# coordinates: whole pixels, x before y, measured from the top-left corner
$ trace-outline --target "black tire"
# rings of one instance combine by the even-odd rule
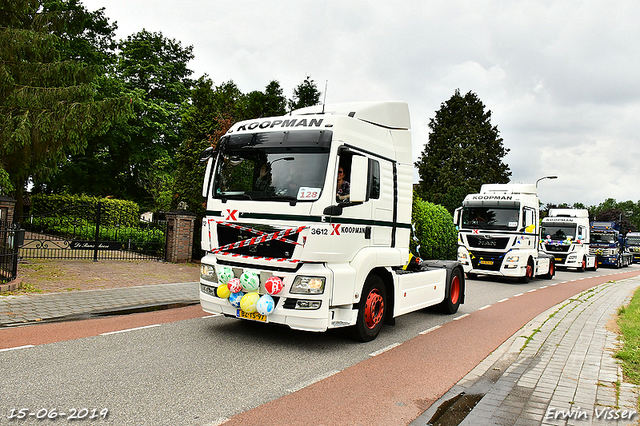
[[[551,260],[549,265],[549,269],[548,273],[543,276],[543,278],[548,279],[552,279],[555,275],[555,262]]]
[[[583,257],[581,262],[581,266],[577,268],[577,272],[584,272],[586,269],[586,258]]]
[[[361,299],[358,305],[357,324],[351,327],[351,335],[354,339],[366,342],[375,339],[383,326],[388,307],[387,302],[386,289],[381,278],[376,275],[369,275],[366,280],[363,289]]]
[[[518,278],[519,282],[524,283],[528,283],[533,277],[533,273],[534,267],[533,263],[531,259],[528,260],[525,276],[521,277]]]
[[[448,294],[443,301],[438,306],[440,311],[446,314],[453,314],[457,312],[462,299],[464,289],[463,278],[463,272],[457,268],[452,271],[450,280],[447,284]]]

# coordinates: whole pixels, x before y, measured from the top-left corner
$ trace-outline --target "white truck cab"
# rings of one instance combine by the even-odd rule
[[[457,261],[429,261],[409,267],[413,172],[409,112],[406,102],[385,102],[338,104],[305,108],[281,117],[262,118],[236,123],[201,159],[207,162],[203,189],[207,210],[203,221],[202,248],[206,253],[202,260],[200,287],[201,306],[207,312],[256,321],[282,324],[298,330],[320,331],[349,326],[355,338],[366,341],[375,338],[383,324],[392,324],[397,316],[434,305],[450,313],[456,312],[465,297],[464,272]],[[344,180],[349,182],[348,196],[338,187],[339,169],[344,170]]]
[[[590,226],[588,209],[550,209],[548,216],[542,219],[541,244],[543,251],[554,257],[556,268],[574,268],[580,272],[590,269],[596,270],[598,266],[596,255],[590,253]]]
[[[468,277],[473,278],[480,274],[487,275],[518,278],[522,282],[528,282],[532,277],[540,276],[551,279],[555,273],[553,258],[538,250],[539,240],[539,201],[536,186],[532,184],[486,184],[481,187],[480,193],[467,195],[463,202],[463,206],[457,209],[454,215],[454,219],[459,231],[458,259],[462,264]]]

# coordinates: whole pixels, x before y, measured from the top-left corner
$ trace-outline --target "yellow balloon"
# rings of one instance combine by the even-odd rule
[[[246,294],[242,297],[240,302],[240,306],[242,310],[248,313],[253,313],[257,311],[257,303],[261,296],[256,292],[251,292]]]
[[[220,285],[219,285],[216,292],[219,297],[225,299],[229,297],[231,293],[227,285],[226,284],[222,284]]]

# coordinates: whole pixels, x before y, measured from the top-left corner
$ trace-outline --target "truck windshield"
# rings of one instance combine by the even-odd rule
[[[640,246],[640,236],[630,236],[632,237],[627,237],[626,241],[628,246]]]
[[[569,226],[546,224],[548,225],[543,225],[541,233],[542,237],[545,238],[549,235],[552,240],[558,241],[562,241],[568,238],[575,240],[576,238],[576,226]]]
[[[221,140],[214,178],[214,197],[274,201],[312,201],[318,199],[322,191],[328,165],[331,131],[297,131],[269,132],[226,136]]]
[[[467,229],[481,229],[504,230],[517,230],[519,221],[519,209],[515,208],[501,208],[479,207],[464,207],[462,213],[462,228]]]
[[[591,237],[592,243],[594,243],[615,244],[617,239],[616,235],[612,233],[598,233],[592,232]]]

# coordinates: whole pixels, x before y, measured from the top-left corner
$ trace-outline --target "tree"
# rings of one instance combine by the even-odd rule
[[[511,173],[508,166],[501,161],[510,149],[503,147],[503,141],[496,126],[491,125],[491,111],[485,111],[485,107],[476,94],[471,92],[462,97],[457,89],[453,96],[441,106],[429,123],[430,132],[429,140],[416,164],[420,178],[418,193],[423,199],[445,206],[449,212],[460,206],[465,195],[479,191],[483,183],[508,183]]]
[[[83,152],[89,136],[105,133],[111,125],[128,116],[131,111],[131,96],[119,96],[97,100],[95,87],[96,67],[67,59],[60,48],[64,45],[62,36],[69,23],[68,14],[58,10],[46,10],[44,0],[15,0],[3,3],[0,15],[0,162],[4,167],[15,189],[16,205],[16,216],[22,215],[23,194],[26,182],[32,176],[45,178],[57,170],[57,163],[68,156]]]
[[[289,106],[291,110],[317,105],[319,102],[321,94],[317,89],[316,83],[312,80],[310,76],[307,76],[303,82],[295,88],[293,92],[294,94],[293,99],[289,100]]]
[[[43,185],[48,192],[84,193],[97,196],[111,196],[136,201],[145,210],[158,210],[166,208],[168,193],[173,183],[173,174],[175,170],[175,155],[181,140],[181,126],[180,119],[185,101],[189,98],[192,81],[189,77],[192,73],[186,65],[193,57],[192,46],[183,47],[180,42],[166,38],[160,33],[151,33],[143,30],[128,37],[117,45],[120,49],[112,66],[112,78],[101,79],[100,92],[104,94],[125,90],[136,94],[132,103],[134,114],[130,119],[111,128],[109,132],[99,137],[92,138],[85,153],[68,157],[59,164],[59,173]],[[90,178],[99,175],[100,179]]]
[[[274,80],[267,85],[264,92],[257,91],[253,91],[246,95],[242,96],[240,101],[236,110],[236,115],[240,120],[264,117],[285,115],[286,111],[287,100],[283,95],[283,91],[278,81]]]
[[[200,155],[204,149],[215,144],[226,132],[234,122],[233,115],[242,94],[232,82],[225,83],[214,89],[212,81],[206,76],[202,76],[195,84],[191,94],[191,102],[182,115],[183,133],[184,139],[176,154],[175,182],[172,191],[173,196],[171,207],[175,208],[179,202],[185,202],[190,210],[200,217],[204,216],[203,198],[201,194],[202,183],[206,164],[198,161]]]

